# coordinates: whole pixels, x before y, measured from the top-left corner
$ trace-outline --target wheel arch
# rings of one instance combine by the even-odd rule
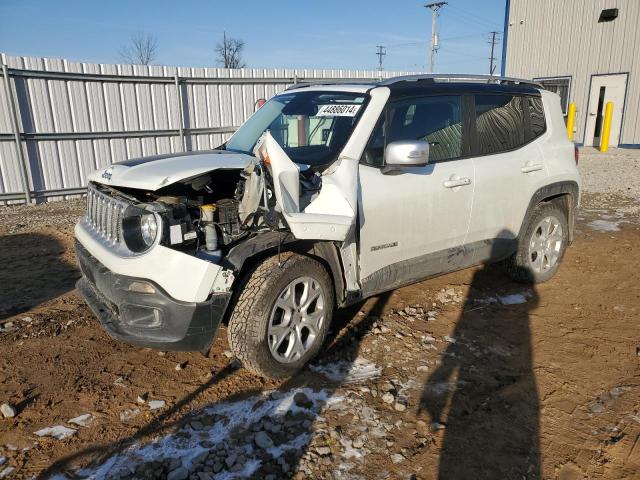
[[[567,222],[569,226],[569,242],[572,243],[574,236],[575,212],[579,199],[579,187],[577,182],[568,180],[552,183],[540,188],[535,192],[530,201],[522,221],[518,234],[518,239],[526,227],[526,222],[534,208],[541,203],[554,203],[567,213]]]
[[[298,240],[289,232],[272,232],[263,233],[244,241],[232,249],[222,262],[225,267],[232,269],[236,272],[236,279],[233,285],[238,285],[251,269],[261,261],[280,252],[293,252],[313,258],[325,268],[331,277],[334,288],[335,299],[336,305],[341,306],[345,303],[346,291],[344,272],[337,245],[332,241],[308,240]]]

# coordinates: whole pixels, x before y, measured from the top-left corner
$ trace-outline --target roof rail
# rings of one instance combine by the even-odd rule
[[[489,75],[475,74],[418,74],[414,75],[410,75],[394,77],[386,79],[377,84],[381,86],[387,86],[406,81],[406,82],[428,80],[434,82],[477,82],[503,84],[516,84],[533,86],[537,88],[543,88],[541,84],[531,80],[518,78]]]
[[[349,79],[338,78],[334,79],[320,79],[313,81],[297,81],[291,85],[286,88],[286,90],[291,90],[301,88],[316,86],[338,85],[342,84],[345,85],[349,85],[356,84],[354,85],[369,84],[374,85],[379,81],[376,79],[370,78],[352,79],[354,78]]]
[[[501,84],[522,85],[531,86],[537,88],[544,88],[540,83],[527,79],[478,74],[414,74],[409,75],[393,77],[381,80],[369,78],[355,79],[321,79],[305,81],[295,81],[292,85],[288,86],[286,90],[291,90],[314,86],[336,85],[343,84],[353,84],[360,85],[365,84],[375,86],[388,86],[403,82],[411,82],[424,81],[449,83],[460,82],[471,82],[493,84]]]

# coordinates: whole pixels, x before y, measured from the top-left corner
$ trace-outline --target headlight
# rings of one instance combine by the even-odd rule
[[[136,253],[141,253],[147,250],[157,242],[158,238],[162,231],[161,216],[157,213],[151,212],[137,206],[129,206],[125,212],[122,223],[122,230],[124,242],[129,250]]]
[[[141,216],[140,221],[140,231],[142,239],[146,246],[149,247],[155,242],[157,236],[158,230],[158,223],[156,217],[153,213],[149,213]]]

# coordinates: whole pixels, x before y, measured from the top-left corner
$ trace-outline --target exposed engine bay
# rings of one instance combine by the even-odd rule
[[[313,169],[301,167],[290,162],[297,174],[296,197],[279,200],[282,190],[276,194],[273,168],[269,154],[261,141],[256,150],[256,159],[243,169],[220,169],[185,179],[154,191],[144,191],[137,189],[94,184],[93,187],[110,196],[120,198],[129,204],[122,217],[122,238],[129,250],[141,253],[156,243],[217,263],[232,248],[244,239],[265,231],[290,231],[281,204],[288,206],[294,204],[297,211],[308,205],[318,194],[322,185],[321,175]]]

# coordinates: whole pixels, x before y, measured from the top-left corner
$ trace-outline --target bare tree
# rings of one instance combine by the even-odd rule
[[[215,48],[217,62],[225,68],[243,68],[247,65],[242,59],[242,52],[245,46],[245,42],[240,39],[228,38],[225,31],[224,34],[222,43],[218,43]]]
[[[129,64],[150,65],[157,57],[157,39],[151,35],[146,34],[142,32],[138,32],[131,36],[131,44],[120,49],[120,56]]]

